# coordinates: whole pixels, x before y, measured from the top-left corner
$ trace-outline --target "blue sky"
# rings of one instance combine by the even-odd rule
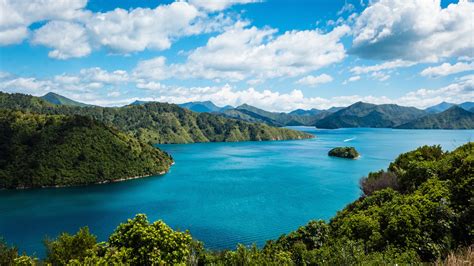
[[[408,0],[404,1],[388,0],[369,1],[301,0],[297,1],[281,0],[210,0],[168,1],[138,0],[111,1],[105,0],[26,1],[9,0],[0,2],[0,9],[5,11],[0,20],[0,90],[8,92],[21,92],[39,96],[52,91],[83,102],[107,106],[123,105],[138,99],[178,103],[193,101],[211,100],[219,105],[239,105],[245,103],[273,111],[288,111],[300,108],[306,109],[348,105],[358,101],[377,103],[394,103],[422,108],[444,101],[458,103],[474,100],[474,31],[473,24],[474,2],[468,1]]]

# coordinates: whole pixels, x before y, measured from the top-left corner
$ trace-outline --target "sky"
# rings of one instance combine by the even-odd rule
[[[347,106],[358,101],[380,104],[388,103],[425,108],[445,101],[455,103],[474,101],[474,1],[422,0],[193,0],[181,1],[141,0],[0,0],[0,90],[9,93],[17,92],[40,96],[52,91],[78,101],[103,106],[122,106],[137,100],[177,103],[209,100],[220,106],[248,104],[271,111],[286,112],[297,109],[324,109],[334,106]]]

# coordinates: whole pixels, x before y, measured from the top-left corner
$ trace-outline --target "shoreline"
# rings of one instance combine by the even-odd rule
[[[54,188],[60,188],[79,187],[97,185],[107,184],[114,183],[122,182],[130,180],[138,179],[143,178],[155,176],[162,176],[169,172],[170,170],[169,168],[168,170],[162,171],[158,173],[147,175],[142,175],[127,177],[111,180],[106,180],[98,182],[88,184],[66,185],[45,186],[31,187],[21,186],[13,188],[1,188],[0,191],[3,190],[24,190],[33,189]],[[176,163],[174,162],[170,163],[170,167]]]

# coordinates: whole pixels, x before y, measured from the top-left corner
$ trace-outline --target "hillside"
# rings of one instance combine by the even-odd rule
[[[327,112],[321,112],[311,115],[303,114],[305,115],[272,112],[267,111],[245,104],[243,104],[233,109],[223,112],[223,115],[230,118],[233,118],[245,121],[265,123],[274,126],[302,126],[300,125],[312,126],[319,119],[327,114]]]
[[[89,105],[84,103],[78,102],[58,94],[51,92],[49,92],[43,96],[39,97],[46,101],[50,103],[58,105],[77,106],[82,107],[89,106]]]
[[[203,142],[263,140],[278,140],[312,138],[312,135],[288,129],[271,127],[263,124],[249,123],[226,118],[208,113],[196,113],[172,104],[151,102],[140,105],[131,105],[113,108],[93,106],[85,107],[79,107],[50,104],[37,97],[21,94],[12,94],[0,93],[0,108],[19,110],[45,114],[80,115],[89,117],[128,133],[144,142],[159,143],[184,143]]]
[[[389,128],[397,126],[425,115],[426,112],[413,107],[405,107],[392,104],[375,105],[361,102],[358,102],[348,107],[340,110],[323,118],[315,123],[316,127],[329,129],[340,128],[364,127],[385,128]]]
[[[173,159],[164,152],[116,130],[106,126],[102,123],[83,116],[42,115],[6,110],[2,109],[0,115],[0,188],[13,188],[81,185],[107,182],[135,177],[162,174],[168,171]]]
[[[402,125],[398,126],[398,128],[407,129],[474,129],[474,113],[467,111],[462,108],[458,106],[454,106],[443,112],[426,116],[407,123]]]

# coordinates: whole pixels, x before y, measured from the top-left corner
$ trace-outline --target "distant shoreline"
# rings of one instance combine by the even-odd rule
[[[162,171],[158,173],[154,174],[146,175],[141,175],[129,177],[121,178],[112,180],[108,180],[87,184],[66,185],[44,186],[35,187],[25,186],[20,186],[13,188],[4,188],[0,189],[1,190],[24,190],[33,189],[54,188],[62,188],[75,187],[79,187],[95,185],[100,185],[104,184],[115,183],[131,180],[149,177],[156,176],[160,176],[164,175],[169,172],[169,170],[167,171]],[[171,165],[175,164],[173,162]]]

